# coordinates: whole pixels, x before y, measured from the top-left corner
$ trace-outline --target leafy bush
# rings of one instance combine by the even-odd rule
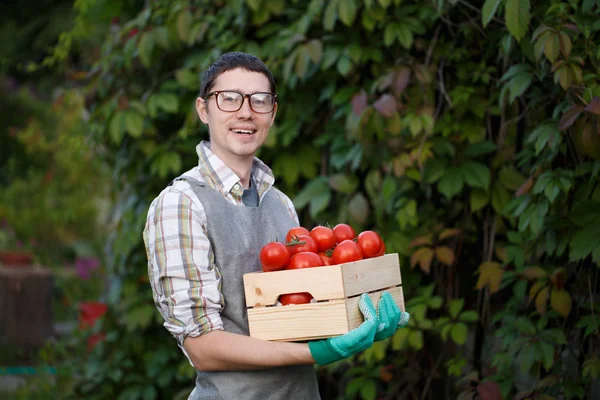
[[[600,247],[599,129],[600,101],[597,2],[506,0],[467,1],[331,0],[294,1],[266,0],[195,2],[179,1],[149,2],[136,15],[111,25],[95,63],[89,67],[90,122],[114,170],[114,186],[121,194],[114,214],[120,217],[109,246],[112,272],[123,280],[111,293],[116,308],[106,328],[108,340],[89,360],[77,391],[84,397],[161,398],[191,387],[193,372],[162,327],[152,304],[141,237],[148,204],[171,179],[196,163],[195,144],[206,134],[192,107],[199,88],[199,74],[222,52],[237,50],[250,52],[265,60],[277,76],[280,109],[269,140],[259,156],[273,167],[279,187],[293,196],[304,226],[344,220],[359,229],[376,228],[382,232],[389,252],[400,253],[407,308],[413,315],[409,326],[355,359],[319,370],[324,398],[482,398],[584,398],[599,373],[597,300]],[[92,21],[94,7],[102,8],[103,2],[79,1],[78,19]],[[85,32],[74,30],[61,44],[80,38]],[[182,363],[179,371],[171,368],[175,359]]]

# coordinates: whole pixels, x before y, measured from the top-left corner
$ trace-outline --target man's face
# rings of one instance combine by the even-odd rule
[[[212,95],[206,99],[198,98],[196,102],[196,110],[202,122],[209,125],[211,150],[225,162],[235,162],[253,158],[256,152],[266,139],[270,128],[274,121],[277,109],[276,103],[272,113],[264,114],[255,113],[250,107],[249,99],[245,98],[240,110],[233,112],[224,112],[217,107],[216,96]],[[217,77],[210,91],[237,91],[243,94],[250,94],[258,92],[271,92],[268,78],[261,73],[248,71],[240,68],[223,72]]]

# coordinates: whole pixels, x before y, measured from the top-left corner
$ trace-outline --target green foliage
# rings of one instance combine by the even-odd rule
[[[423,397],[446,391],[451,398],[528,396],[518,392],[517,380],[526,380],[538,398],[581,398],[598,372],[597,359],[573,356],[597,351],[598,309],[589,303],[597,290],[600,256],[599,236],[600,100],[598,2],[544,2],[534,5],[525,0],[447,1],[338,0],[286,1],[234,0],[197,3],[174,1],[148,2],[137,14],[112,26],[88,73],[90,126],[115,172],[114,188],[120,192],[116,214],[121,216],[109,244],[113,273],[123,281],[110,295],[118,307],[105,328],[113,340],[92,355],[85,372],[90,378],[79,383],[77,392],[88,399],[103,394],[135,398],[149,387],[148,398],[167,396],[192,385],[190,367],[158,384],[142,353],[150,348],[166,360],[184,360],[151,310],[150,286],[138,283],[146,274],[146,262],[140,236],[149,203],[174,176],[196,164],[195,145],[206,133],[193,110],[201,72],[222,52],[237,50],[251,52],[265,61],[277,76],[280,105],[275,126],[259,156],[274,168],[278,186],[293,197],[303,224],[349,222],[358,230],[375,227],[383,234],[388,250],[402,255],[403,284],[411,321],[392,338],[363,353],[349,370],[344,362],[325,371],[346,387],[334,395],[344,398]],[[339,388],[323,378],[327,391]],[[101,7],[110,2],[80,1]],[[464,375],[453,383],[444,378]],[[78,9],[80,19],[91,17]]]

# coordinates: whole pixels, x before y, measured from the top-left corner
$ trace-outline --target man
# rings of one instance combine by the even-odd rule
[[[189,399],[282,399],[313,400],[319,398],[314,362],[322,365],[348,357],[371,346],[373,341],[392,336],[401,320],[405,326],[409,314],[400,312],[388,293],[379,300],[377,312],[368,295],[361,296],[359,307],[366,320],[358,329],[339,337],[305,343],[269,342],[249,337],[242,275],[260,269],[258,254],[262,246],[274,237],[284,237],[289,229],[298,225],[298,217],[290,199],[274,187],[274,178],[270,169],[254,155],[265,141],[278,109],[275,82],[272,74],[262,61],[253,56],[242,53],[227,53],[214,62],[204,74],[196,109],[200,120],[208,125],[210,142],[201,142],[197,147],[199,164],[173,181],[151,204],[144,233],[150,280],[156,305],[165,321],[164,326],[170,331],[197,372],[196,386]]]

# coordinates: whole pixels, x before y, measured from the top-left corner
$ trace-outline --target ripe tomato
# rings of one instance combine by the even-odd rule
[[[370,258],[378,256],[383,246],[383,242],[380,236],[376,232],[368,230],[360,233],[357,238],[357,242],[363,254],[363,258]]]
[[[303,293],[298,293],[284,294],[279,297],[279,301],[283,306],[291,304],[304,304],[309,303],[313,298],[313,296],[306,292],[301,292]]]
[[[327,266],[331,265],[331,257],[326,255],[326,253],[324,252],[319,252],[318,254],[322,259],[325,266]]]
[[[290,241],[295,237],[297,237],[301,235],[309,235],[310,233],[307,229],[301,226],[296,226],[298,227],[294,227],[289,230],[286,236],[286,243]]]
[[[333,232],[337,243],[339,244],[345,240],[351,240],[355,238],[355,232],[351,226],[347,224],[343,223],[340,223],[333,228]]]
[[[294,239],[286,244],[286,245],[291,256],[292,255],[302,252],[310,252],[317,253],[318,249],[316,241],[312,237],[308,235],[301,235]],[[303,244],[293,244],[297,241]]]
[[[267,272],[279,270],[283,269],[287,264],[290,256],[289,252],[287,248],[283,243],[277,242],[271,242],[262,247],[259,255],[262,266],[263,271]]]
[[[310,231],[310,235],[315,241],[317,245],[319,251],[325,251],[332,248],[336,245],[336,240],[332,229],[328,227],[322,226],[316,226]]]
[[[380,253],[376,256],[379,257],[385,255],[386,250],[385,243],[384,241],[382,244],[382,247]]]
[[[323,259],[317,254],[313,252],[301,252],[293,255],[290,259],[285,269],[296,269],[316,267],[324,265]]]
[[[352,240],[344,240],[336,246],[332,253],[331,260],[332,265],[336,265],[361,260],[363,257],[360,249],[357,243]]]

